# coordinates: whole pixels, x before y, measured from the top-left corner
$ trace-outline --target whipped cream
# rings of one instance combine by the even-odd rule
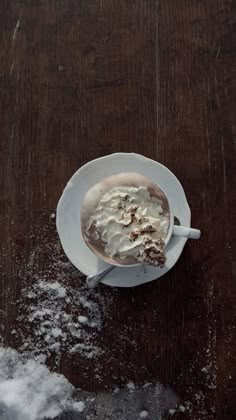
[[[149,191],[143,187],[120,186],[112,189],[103,196],[99,202],[94,213],[91,217],[87,232],[88,233],[91,226],[96,226],[96,231],[105,245],[105,252],[109,257],[119,256],[120,260],[129,257],[134,257],[137,261],[150,264],[163,266],[165,261],[164,250],[165,243],[164,240],[168,233],[169,225],[169,214],[163,212],[162,201],[150,195]]]

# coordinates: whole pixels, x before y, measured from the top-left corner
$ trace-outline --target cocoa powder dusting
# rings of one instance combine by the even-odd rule
[[[140,230],[140,235],[144,235],[145,233],[150,234],[156,232],[156,229],[151,225],[149,225],[144,228]]]
[[[151,239],[147,238],[144,242],[144,247],[143,251],[139,253],[139,260],[142,260],[143,263],[161,267],[163,267],[166,261],[166,258],[164,252],[164,247],[165,243],[161,238],[157,241],[152,241]],[[151,246],[146,246],[149,245]]]
[[[148,226],[142,229],[138,230],[135,231],[130,233],[130,241],[132,242],[136,240],[137,238],[146,234],[150,234],[156,232],[156,230],[153,226],[149,225]]]

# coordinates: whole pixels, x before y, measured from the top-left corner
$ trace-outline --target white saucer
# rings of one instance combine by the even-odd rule
[[[130,153],[117,153],[96,159],[86,164],[77,171],[72,177],[68,183],[58,203],[56,223],[58,232],[62,246],[67,256],[74,266],[86,275],[92,275],[105,268],[108,264],[99,259],[87,246],[82,237],[80,226],[80,209],[83,197],[89,188],[104,178],[113,174],[124,172],[137,172],[144,175],[159,185],[166,193],[174,214],[180,221],[183,226],[190,227],[191,212],[182,186],[173,173],[164,166],[157,162],[149,159],[141,155]],[[168,245],[166,251],[167,260],[164,268],[138,266],[132,267],[118,267],[108,274],[102,282],[108,285],[119,287],[130,287],[139,285],[151,281],[160,277],[166,273],[174,266],[181,254],[187,239],[177,236],[173,236]]]

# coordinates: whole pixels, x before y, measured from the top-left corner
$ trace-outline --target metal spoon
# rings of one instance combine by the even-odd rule
[[[174,225],[180,226],[180,221],[175,215],[174,218]]]
[[[110,272],[117,267],[111,265],[107,267],[107,268],[100,272],[94,275],[88,276],[86,280],[86,284],[87,284],[89,288],[94,288],[96,287],[98,283],[100,283],[103,278]]]

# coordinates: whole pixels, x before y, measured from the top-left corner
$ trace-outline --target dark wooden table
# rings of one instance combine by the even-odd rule
[[[18,348],[22,345],[21,338],[10,334],[13,328],[28,328],[19,324],[21,288],[32,281],[29,266],[49,278],[51,264],[58,257],[65,261],[51,216],[55,209],[63,188],[74,171],[89,160],[118,151],[139,153],[161,162],[173,171],[182,183],[192,210],[192,224],[202,228],[201,241],[188,243],[179,262],[163,279],[134,289],[114,290],[102,285],[100,291],[107,300],[112,299],[109,315],[105,319],[100,339],[109,356],[96,361],[79,359],[65,353],[57,370],[64,373],[72,383],[88,390],[102,389],[113,384],[115,378],[122,385],[131,378],[137,383],[156,381],[170,385],[183,401],[190,400],[193,406],[192,414],[177,414],[176,418],[231,420],[236,418],[235,306],[236,288],[235,276],[236,266],[236,169],[235,165],[236,145],[235,107],[236,93],[236,2],[232,0],[68,0],[50,1],[2,0],[0,6],[0,133],[0,223],[1,243],[0,324],[3,344]],[[65,265],[68,281],[76,281],[75,271],[71,265]],[[96,381],[93,374],[95,366],[100,372],[100,380]],[[79,279],[77,287],[82,287],[83,279]]]

